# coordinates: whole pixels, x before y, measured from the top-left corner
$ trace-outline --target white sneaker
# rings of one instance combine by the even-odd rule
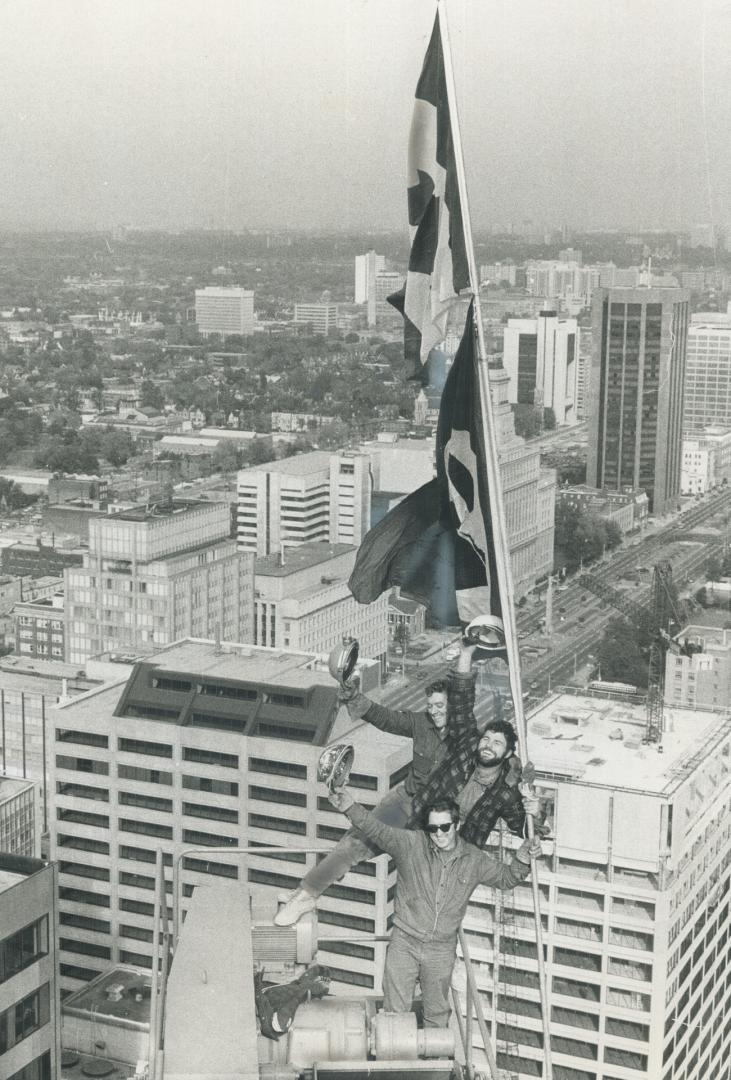
[[[279,909],[274,918],[274,924],[278,926],[289,926],[297,923],[300,918],[316,908],[316,898],[307,892],[304,888],[300,887],[294,891],[285,904]]]

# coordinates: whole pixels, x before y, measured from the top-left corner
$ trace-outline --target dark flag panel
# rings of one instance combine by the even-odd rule
[[[404,349],[406,359],[414,363],[414,377],[426,382],[426,363],[431,349],[445,339],[448,312],[459,296],[471,292],[446,83],[442,42],[437,15],[418,84],[408,148],[408,207],[411,249],[405,286],[387,299],[404,317]]]
[[[399,586],[403,594],[428,606],[433,621],[452,627],[468,620],[464,607],[461,612],[457,592],[478,589],[480,613],[501,617],[488,487],[484,465],[483,422],[476,368],[474,314],[470,304],[463,338],[442,392],[437,433],[437,477],[408,496],[366,535],[360,548],[349,584],[354,598],[362,603],[371,602],[389,587]]]

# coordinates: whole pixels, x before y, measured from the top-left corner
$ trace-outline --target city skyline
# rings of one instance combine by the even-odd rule
[[[395,7],[380,0],[346,4],[323,0],[308,4],[219,1],[215,20],[199,2],[116,5],[107,1],[63,7],[42,0],[32,0],[3,21],[4,161],[0,168],[1,228],[109,228],[122,221],[141,227],[394,229],[405,223],[405,152],[414,88],[435,8],[421,0],[403,0]],[[721,49],[731,16],[728,0],[707,0],[701,13],[687,3],[601,6],[528,0],[519,7],[464,0],[447,5],[473,215],[477,227],[501,221],[605,226],[686,227],[705,220],[721,227],[729,222],[731,159],[725,134],[731,116],[731,62]]]

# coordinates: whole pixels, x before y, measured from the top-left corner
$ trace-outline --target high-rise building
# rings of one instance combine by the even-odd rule
[[[237,549],[236,541],[230,540],[231,512],[227,504],[190,501],[135,508],[91,521],[89,545],[83,567],[65,571],[66,621],[66,651],[68,663],[81,663],[95,654],[150,651],[187,636],[242,641],[253,640],[253,559]]]
[[[593,300],[593,350],[591,378],[587,480],[590,486],[619,490],[627,487],[646,489],[653,514],[661,514],[678,504],[681,476],[683,391],[689,302],[687,291],[667,288],[598,289]]]
[[[282,547],[312,541],[359,545],[370,526],[370,503],[371,489],[370,460],[366,454],[345,451],[338,453],[315,451],[240,471],[238,475],[238,543],[241,550],[261,555],[280,552]]]
[[[699,431],[710,425],[731,426],[731,312],[717,313],[694,313],[688,330],[685,391],[683,421],[684,430],[689,433]]]
[[[377,254],[373,249],[366,254],[355,256],[354,303],[363,304],[368,302],[371,282],[375,280],[376,275],[385,270],[386,266],[385,256]]]
[[[7,1080],[54,1080],[61,1075],[61,1060],[55,905],[56,883],[54,866],[37,859],[1,851],[0,856],[0,1075]]]
[[[165,875],[172,887],[173,864],[182,869],[180,896],[168,902],[185,906],[193,885],[246,875],[258,902],[269,902],[273,915],[279,891],[294,888],[317,856],[297,849],[332,846],[347,828],[347,821],[333,809],[316,781],[318,759],[325,745],[347,739],[355,748],[356,765],[349,782],[365,803],[376,803],[403,774],[411,758],[411,741],[354,724],[345,710],[338,710],[337,689],[324,661],[309,653],[185,641],[137,664],[126,682],[111,681],[79,699],[58,705],[53,717],[53,780],[57,794],[50,839],[52,857],[59,860],[62,976],[71,990],[116,962],[151,968],[156,850],[164,851]],[[385,934],[395,876],[386,859],[359,865],[326,891],[319,905],[319,924],[350,933]],[[384,945],[376,943],[352,949],[322,946],[322,959],[342,993],[355,987],[380,989]],[[283,850],[245,858],[210,848],[274,846]]]
[[[209,286],[195,291],[195,321],[202,336],[217,334],[222,336],[233,335],[250,336],[254,331],[254,291],[237,287]]]
[[[357,548],[351,545],[311,542],[258,558],[255,563],[255,644],[328,654],[348,636],[358,639],[363,656],[377,660],[385,666],[388,638],[388,592],[369,605],[355,602],[348,586],[348,580],[353,569]]]
[[[40,803],[40,786],[33,781],[9,776],[0,772],[0,852],[36,858],[40,855],[43,820]]]
[[[698,1080],[726,1075],[731,1036],[727,996],[731,979],[729,892],[731,883],[731,732],[726,715],[674,707],[667,709],[661,746],[644,744],[645,708],[623,700],[562,694],[551,697],[528,721],[528,737],[539,790],[548,805],[555,840],[546,844],[538,881],[545,953],[554,1075],[577,1080],[642,1077],[658,1080]],[[478,986],[497,1039],[498,1065],[512,1076],[542,1076],[543,1047],[532,891],[526,884],[499,895],[480,887],[473,896],[464,924]]]
[[[510,377],[509,401],[520,404],[536,404],[553,410],[558,426],[576,423],[578,325],[575,319],[559,319],[556,311],[543,310],[536,319],[509,319],[503,333],[504,348],[503,364]]]

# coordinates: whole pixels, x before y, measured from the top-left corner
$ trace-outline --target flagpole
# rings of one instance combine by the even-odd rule
[[[515,614],[514,593],[495,429],[493,421],[488,362],[481,313],[479,290],[455,86],[445,0],[436,0],[444,62],[446,85],[468,269],[473,294],[478,346],[478,381],[483,421],[483,431],[486,454],[485,468],[489,487],[497,572],[515,721],[518,735],[518,748],[521,764],[527,764],[527,735],[523,703],[520,659]],[[531,857],[531,876],[534,906],[538,970],[542,1001],[542,1018],[544,1042],[545,1079],[552,1080],[550,1021],[548,1010],[547,988],[536,858]],[[533,840],[534,824],[532,816],[526,816],[528,838]]]

